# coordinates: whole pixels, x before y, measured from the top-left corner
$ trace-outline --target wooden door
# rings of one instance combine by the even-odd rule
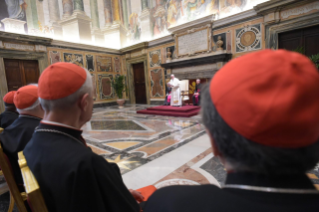
[[[319,53],[319,26],[313,26],[315,27],[303,28],[305,29],[300,29],[279,34],[279,39],[278,37],[279,44],[279,49],[295,50],[298,48],[302,47],[304,51],[303,53],[308,56],[314,55]]]
[[[145,77],[144,70],[144,65],[143,63],[139,63],[137,64],[133,64],[134,81],[135,95],[136,104],[147,104],[146,91]]]
[[[33,83],[38,83],[39,74],[38,61],[26,60],[25,60],[4,59],[5,69],[8,88],[8,91],[11,91],[16,90],[25,85],[27,85]]]

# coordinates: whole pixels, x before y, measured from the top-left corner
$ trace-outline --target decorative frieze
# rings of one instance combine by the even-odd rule
[[[19,44],[13,43],[3,42],[4,48],[7,49],[13,50],[28,51],[35,51],[35,46],[33,45],[23,44]]]
[[[47,50],[46,46],[40,45],[35,45],[35,50],[39,52],[42,52],[40,51],[45,52],[47,51]]]
[[[286,19],[290,17],[291,16],[295,16],[308,13],[313,10],[319,10],[319,2],[317,1],[312,3],[311,3],[303,6],[291,9],[286,10],[281,12],[281,15],[282,19]]]

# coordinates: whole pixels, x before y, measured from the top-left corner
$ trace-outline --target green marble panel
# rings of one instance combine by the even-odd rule
[[[90,0],[90,6],[91,12],[92,24],[93,28],[98,28],[99,30],[100,26],[99,19],[98,7],[97,0]]]
[[[74,0],[74,10],[77,10],[84,11],[84,7],[83,0]]]

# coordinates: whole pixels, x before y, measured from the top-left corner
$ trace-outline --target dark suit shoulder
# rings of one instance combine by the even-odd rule
[[[202,185],[200,186],[173,186],[164,188],[157,191],[152,195],[145,205],[144,212],[158,212],[162,211],[169,212],[191,212],[195,211],[197,212],[220,211],[228,212],[239,211],[277,212],[288,211],[301,212],[305,211],[310,212],[315,212],[319,211],[319,194],[291,194],[279,193],[263,192],[235,189],[221,189],[212,185]]]
[[[158,212],[163,211],[167,212],[190,211],[198,211],[198,205],[206,205],[212,199],[218,199],[222,190],[216,186],[212,185],[202,185],[200,186],[171,186],[160,189],[155,192],[150,198],[147,202],[144,208],[144,212]]]

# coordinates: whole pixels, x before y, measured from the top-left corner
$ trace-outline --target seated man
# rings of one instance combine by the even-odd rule
[[[44,70],[39,79],[39,96],[41,104],[45,112],[44,118],[39,126],[35,131],[32,138],[23,151],[29,167],[38,181],[40,188],[49,211],[70,212],[90,211],[99,212],[118,212],[122,211],[129,212],[136,212],[140,210],[137,200],[142,202],[143,198],[137,191],[129,191],[124,184],[118,166],[112,163],[108,163],[103,157],[96,154],[87,146],[85,141],[82,136],[82,132],[81,128],[85,123],[91,119],[93,107],[93,90],[92,79],[90,73],[77,65],[69,63],[55,63]]]
[[[37,85],[26,85],[28,86],[21,87],[16,93],[14,97],[14,102],[20,115],[10,126],[6,128],[0,136],[0,140],[3,146],[4,152],[7,156],[10,162],[16,182],[20,191],[24,191],[22,175],[19,167],[18,160],[18,152],[22,151],[31,138],[34,132],[35,128],[39,125],[44,113],[38,99],[38,90]]]
[[[217,211],[230,212],[239,211],[280,212],[287,211],[314,212],[319,211],[319,193],[305,173],[314,168],[319,159],[319,74],[313,63],[307,58],[300,54],[283,50],[274,51],[270,50],[264,50],[232,60],[216,73],[210,83],[209,90],[204,91],[202,98],[202,116],[204,124],[210,137],[214,155],[219,157],[227,172],[227,178],[224,186],[220,188],[214,185],[188,186],[172,186],[161,189],[154,193],[146,204],[144,212],[186,212]]]
[[[196,85],[192,99],[193,100],[193,104],[194,106],[198,106],[200,103],[200,92],[201,88],[200,79],[197,79],[196,81]]]
[[[16,93],[15,91],[11,91],[6,94],[3,99],[5,106],[5,110],[4,112],[0,114],[0,127],[4,129],[13,123],[19,116],[19,115],[16,110],[16,108],[13,101],[15,93]]]

